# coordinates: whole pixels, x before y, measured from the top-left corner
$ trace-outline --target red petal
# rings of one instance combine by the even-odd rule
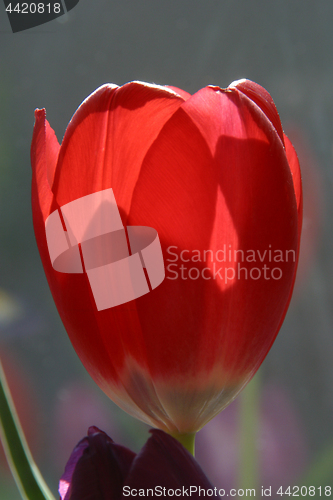
[[[53,189],[60,206],[85,195],[112,187],[118,205],[127,213],[129,208],[133,191],[139,175],[143,158],[164,124],[183,102],[183,98],[165,88],[136,82],[131,82],[119,88],[114,86],[105,85],[92,94],[80,107],[73,117],[66,131],[60,153]]]
[[[186,100],[191,97],[191,94],[183,90],[178,88],[178,87],[171,86],[167,86],[165,87],[175,92]]]
[[[296,256],[295,266],[293,278],[288,297],[286,307],[284,313],[281,317],[280,323],[278,329],[280,329],[285,318],[286,313],[290,303],[293,291],[296,278],[296,273],[298,265],[299,257],[299,253],[301,237],[303,217],[303,199],[302,184],[300,167],[297,155],[295,150],[291,142],[285,134],[284,136],[285,148],[288,161],[291,173],[294,187],[294,191],[296,200],[298,217],[298,250]]]
[[[52,188],[60,205],[82,196],[112,186],[119,206],[129,207],[134,186],[140,171],[142,159],[151,143],[169,116],[179,107],[183,100],[173,92],[160,87],[133,82],[119,89],[108,86],[101,87],[81,105],[67,129],[60,153],[54,182]],[[127,371],[122,377],[122,367],[126,358],[140,360],[140,367],[145,365],[145,342],[142,337],[141,326],[133,303],[98,312],[96,307],[86,275],[58,273],[52,268],[46,248],[44,227],[41,235],[35,233],[45,252],[41,252],[45,270],[56,305],[75,349],[93,378],[123,408],[142,419],[148,414],[152,424],[166,418],[164,412],[150,400],[155,397],[151,380],[148,388],[141,389],[152,393],[148,401],[128,378]]]
[[[185,102],[164,127],[145,159],[133,198],[130,215],[131,225],[141,224],[157,228],[167,260],[171,258],[166,248],[173,246],[180,260],[180,250],[186,250],[186,259],[195,249],[202,255],[207,248],[215,252],[230,242],[235,249],[260,251],[263,256],[266,249],[266,265],[269,249],[298,251],[295,231],[297,217],[292,180],[283,146],[270,122],[248,98],[237,92],[218,92],[210,87],[200,91]],[[263,285],[255,280],[240,280],[227,287],[223,280],[170,280],[166,279],[153,293],[141,299],[138,308],[148,350],[150,370],[166,377],[173,373],[193,374],[216,363],[251,372],[265,356],[272,338],[276,337],[278,324],[286,306],[286,301],[295,266],[294,262],[283,262],[283,280],[270,279]],[[171,345],[178,345],[169,357],[165,355]],[[196,267],[200,270],[210,264],[200,263]],[[250,263],[244,263],[244,268],[251,268]],[[254,337],[248,335],[249,331],[256,332]]]
[[[40,209],[44,222],[50,213],[51,205],[53,200],[53,196],[50,188],[52,183],[55,170],[60,147],[54,132],[45,118],[46,114],[44,109],[35,111],[35,123],[31,148],[31,159],[33,174],[33,213]]]
[[[51,290],[53,290],[55,300],[61,296],[61,291],[57,285],[56,279],[52,286],[51,278],[54,274],[50,259],[46,241],[45,228],[45,222],[47,218],[54,209],[54,198],[49,183],[54,173],[60,147],[54,132],[45,118],[46,114],[44,109],[35,111],[35,123],[31,148],[32,180],[32,208],[34,229],[38,247]]]
[[[100,337],[94,333],[100,330],[95,313],[96,308],[91,306],[93,299],[85,275],[60,273],[54,270],[51,263],[46,241],[45,222],[50,213],[58,208],[48,181],[48,172],[51,177],[56,165],[59,148],[55,135],[45,118],[45,110],[37,110],[35,114],[36,118],[31,149],[31,158],[33,175],[32,180],[32,207],[34,228],[38,247],[46,276],[59,313],[70,336],[73,330],[77,336],[71,337],[79,356],[85,360],[84,352],[90,358],[87,364],[94,363],[94,355],[99,368],[97,377],[102,378],[101,372],[109,381],[111,374],[116,375]],[[82,343],[82,336],[86,338]]]
[[[275,104],[270,94],[262,87],[254,82],[249,80],[243,79],[234,82],[230,84],[228,88],[235,88],[240,91],[260,107],[275,128],[282,142],[284,141],[284,136],[281,123],[278,112],[276,108]]]
[[[291,142],[288,137],[284,134],[284,138],[286,153],[292,175],[293,180],[296,199],[298,214],[298,225],[299,239],[301,235],[302,224],[303,204],[302,183],[300,166],[296,152]]]

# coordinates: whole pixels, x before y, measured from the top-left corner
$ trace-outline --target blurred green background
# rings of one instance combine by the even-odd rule
[[[333,485],[333,240],[332,235],[333,189],[333,3],[329,0],[204,0],[121,0],[82,0],[69,14],[47,24],[15,34],[11,32],[4,5],[0,4],[0,353],[27,437],[37,463],[55,494],[58,480],[70,451],[91,424],[99,426],[120,443],[138,451],[149,435],[147,427],[133,420],[112,404],[89,379],[71,346],[55,308],[43,272],[34,238],[30,205],[30,145],[36,107],[46,107],[48,119],[60,142],[69,120],[80,103],[97,87],[106,82],[122,84],[132,79],[177,86],[191,93],[209,84],[225,87],[233,80],[245,77],[258,82],[270,92],[278,108],[285,131],[294,143],[300,158],[304,181],[304,227],[299,274],[291,306],[278,338],[259,372],[242,397],[198,434],[197,457],[207,475],[219,487],[272,486],[276,493],[278,486],[309,485],[320,486]],[[0,499],[16,500],[20,497],[0,452]]]

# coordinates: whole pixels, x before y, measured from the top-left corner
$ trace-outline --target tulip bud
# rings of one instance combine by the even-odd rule
[[[300,171],[295,151],[283,131],[272,97],[260,86],[247,80],[241,80],[224,89],[208,86],[192,96],[181,90],[138,82],[100,87],[80,105],[68,126],[61,147],[45,117],[45,110],[37,110],[31,152],[33,174],[32,187],[33,220],[38,247],[52,294],[65,327],[76,351],[92,377],[110,398],[127,412],[147,423],[175,435],[194,433],[231,402],[259,368],[274,340],[286,314],[295,278],[300,240],[302,204]]]

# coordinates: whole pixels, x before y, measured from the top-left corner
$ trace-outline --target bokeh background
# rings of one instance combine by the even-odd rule
[[[127,416],[107,399],[88,377],[73,350],[55,308],[43,272],[34,238],[30,205],[31,174],[29,152],[36,107],[46,107],[48,118],[60,141],[72,115],[81,102],[96,88],[107,81],[121,85],[132,79],[177,86],[192,93],[208,84],[227,86],[231,81],[245,77],[260,83],[271,93],[279,111],[285,131],[295,144],[302,165],[304,184],[304,225],[299,276],[289,312],[277,340],[258,373],[241,397],[200,432],[197,439],[197,459],[214,484],[220,487],[272,487],[272,498],[279,486],[311,485],[324,487],[333,483],[333,241],[332,234],[333,190],[333,2],[329,0],[136,0],[81,0],[69,14],[47,24],[16,34],[11,32],[4,5],[0,4],[0,354],[27,437],[37,463],[55,494],[59,477],[71,450],[91,424],[98,425],[117,441],[138,451],[148,437],[148,428]],[[0,498],[14,500],[20,497],[0,452]]]

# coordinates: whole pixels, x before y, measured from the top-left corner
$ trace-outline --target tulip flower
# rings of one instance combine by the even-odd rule
[[[217,488],[213,488],[198,464],[185,448],[172,437],[162,431],[155,429],[151,431],[152,435],[138,455],[128,449],[117,444],[101,430],[94,426],[89,428],[88,436],[81,440],[73,451],[67,464],[59,485],[60,500],[75,500],[92,499],[97,500],[118,499],[136,496],[162,497],[179,496],[190,496],[195,499],[205,495],[215,498],[219,498]]]
[[[176,88],[133,82],[121,86],[103,85],[81,104],[70,122],[60,145],[45,116],[45,110],[36,110],[31,153],[33,174],[32,187],[33,220],[38,247],[50,288],[58,310],[75,350],[89,373],[106,394],[125,411],[147,423],[181,438],[193,434],[231,402],[256,372],[273,343],[287,311],[295,278],[300,240],[302,203],[300,171],[295,151],[284,133],[272,98],[262,87],[248,80],[239,80],[225,89],[209,86],[192,95]]]

